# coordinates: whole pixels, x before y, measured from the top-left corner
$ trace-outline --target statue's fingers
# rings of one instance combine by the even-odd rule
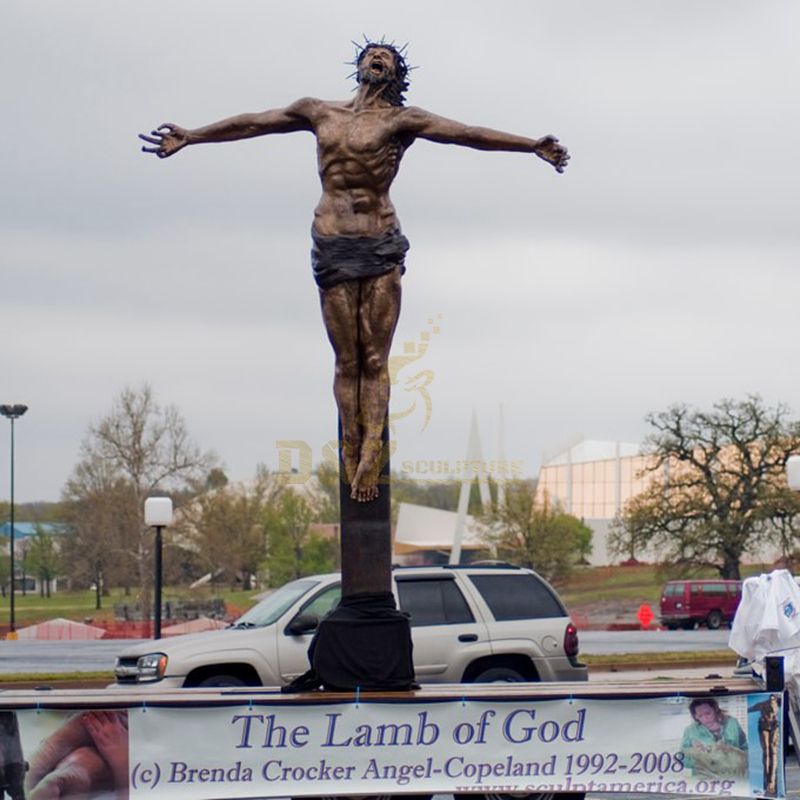
[[[168,123],[163,123],[152,133],[156,134],[160,134],[161,131],[166,131],[169,133],[174,133],[175,129],[175,125]]]
[[[157,155],[160,151],[160,148],[156,147],[148,147],[142,146],[141,150],[142,152],[151,153],[157,153]]]
[[[142,139],[142,140],[152,144],[161,144],[161,138],[155,138],[151,136],[148,136],[144,134],[138,134],[138,138]]]

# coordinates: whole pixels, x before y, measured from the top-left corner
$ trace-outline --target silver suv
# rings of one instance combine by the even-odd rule
[[[493,682],[502,681],[586,681],[588,668],[578,661],[578,635],[561,600],[549,584],[531,570],[506,565],[394,568],[393,573],[394,590],[399,607],[410,615],[416,678],[423,683]],[[332,574],[297,579],[271,594],[227,629],[146,642],[129,647],[116,661],[116,687],[130,689],[132,684],[165,689],[205,686],[282,686],[309,669],[307,650],[319,620],[338,603],[340,596],[340,575]]]

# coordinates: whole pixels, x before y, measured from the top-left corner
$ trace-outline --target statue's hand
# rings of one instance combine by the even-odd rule
[[[551,135],[548,135],[539,139],[534,152],[541,158],[554,166],[557,172],[563,173],[568,163],[570,157],[566,148],[560,144],[557,138]]]
[[[142,146],[142,152],[154,153],[160,158],[166,158],[173,155],[188,144],[188,135],[186,130],[174,124],[168,123],[160,126],[148,135],[139,134],[139,138],[155,146],[151,147]]]

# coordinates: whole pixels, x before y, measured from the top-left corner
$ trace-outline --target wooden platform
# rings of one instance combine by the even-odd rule
[[[624,680],[596,683],[541,683],[445,684],[427,686],[416,691],[391,693],[383,692],[345,693],[323,692],[284,694],[277,688],[199,688],[162,691],[141,687],[128,691],[123,688],[92,690],[43,689],[35,690],[0,690],[0,708],[96,708],[206,706],[249,704],[298,704],[305,705],[354,702],[433,703],[458,699],[473,700],[531,700],[595,698],[617,698],[642,699],[651,697],[724,695],[763,691],[763,684],[748,678],[713,678],[674,680]]]

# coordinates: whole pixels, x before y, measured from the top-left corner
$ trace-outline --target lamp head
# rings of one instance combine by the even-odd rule
[[[172,523],[173,515],[173,509],[171,497],[152,497],[145,500],[144,508],[145,524],[149,526],[158,527],[163,527],[168,526]]]
[[[787,482],[790,489],[795,492],[800,491],[800,455],[794,455],[789,457],[786,467],[786,472]]]
[[[23,404],[4,404],[0,406],[0,414],[12,420],[21,417],[28,410],[28,406]]]

